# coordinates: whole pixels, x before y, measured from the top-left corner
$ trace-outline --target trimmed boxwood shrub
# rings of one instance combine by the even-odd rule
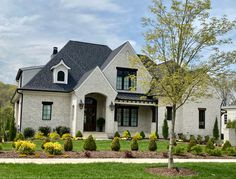
[[[76,134],[76,137],[82,138],[83,136],[82,132],[79,130],[78,130]]]
[[[67,151],[72,151],[73,149],[73,143],[71,138],[67,138],[65,142],[64,143],[64,150]]]
[[[114,151],[119,151],[120,149],[120,145],[119,138],[117,137],[115,137],[112,142],[111,146],[111,150]]]
[[[87,139],[85,139],[84,144],[83,146],[84,150],[91,151],[96,151],[97,145],[96,147],[96,143],[93,137],[91,136],[93,135],[89,135]]]
[[[65,133],[67,134],[63,134],[61,138],[63,140],[65,140],[69,138],[73,138],[72,137],[70,133]]]
[[[222,151],[220,149],[216,148],[217,149],[206,149],[206,153],[212,156],[222,156]]]
[[[197,146],[193,146],[191,149],[191,153],[193,153],[195,155],[203,155],[203,147],[199,145],[195,145]]]
[[[15,142],[15,145],[16,151],[20,152],[20,154],[23,154],[30,155],[34,153],[36,145],[33,143],[29,141],[23,141],[19,140]]]
[[[53,132],[49,134],[49,138],[53,140],[59,140],[60,138],[60,136],[57,132]]]
[[[43,127],[45,126],[40,126],[38,130],[38,131],[42,132],[44,136],[48,136],[48,135],[51,131],[51,127],[47,126]]]
[[[187,148],[187,152],[191,152],[192,147],[195,146],[196,146],[196,140],[195,139],[191,139],[189,143],[188,144]]]
[[[114,135],[114,138],[117,137],[119,138],[120,136],[119,132],[117,130]]]
[[[35,139],[39,139],[39,140],[44,138],[44,136],[42,132],[39,131],[35,133],[34,138]]]
[[[136,132],[134,136],[133,137],[134,139],[141,140],[142,138],[142,137],[139,132]]]
[[[203,139],[201,135],[198,135],[197,138],[198,139],[196,139],[198,144],[202,144],[203,143]]]
[[[174,147],[173,152],[174,155],[184,155],[186,152],[185,147],[178,145]]]
[[[24,137],[26,138],[30,138],[34,137],[35,131],[33,128],[29,127],[28,127],[24,129]]]
[[[139,148],[137,139],[133,139],[131,143],[131,150],[134,151],[138,151]]]
[[[60,138],[63,134],[70,133],[70,128],[65,126],[59,126],[55,128],[55,130],[60,136]]]
[[[227,155],[232,156],[236,156],[236,149],[232,147],[228,148],[227,147],[226,151],[225,151]]]
[[[231,143],[227,140],[226,142],[225,140],[225,144],[224,142],[222,149],[223,151],[227,150],[227,149],[232,147]]]
[[[150,140],[157,140],[158,136],[157,138],[156,132],[152,132],[149,137]]]
[[[123,138],[129,139],[131,136],[130,132],[127,130],[125,130],[122,135]]]
[[[157,149],[157,147],[156,140],[150,139],[149,142],[149,151],[156,151]]]
[[[144,131],[141,131],[140,134],[142,137],[142,139],[145,139],[145,135]]]
[[[58,155],[62,154],[62,149],[63,149],[60,143],[56,142],[52,143],[54,142],[49,142],[44,144],[44,148],[45,152],[46,152],[52,155]]]
[[[212,149],[210,150],[215,149],[215,147],[212,139],[211,139],[207,142],[206,147],[206,149]]]
[[[49,143],[47,142],[51,142],[50,138],[45,138],[42,143],[41,146],[41,147],[44,151],[44,144]]]

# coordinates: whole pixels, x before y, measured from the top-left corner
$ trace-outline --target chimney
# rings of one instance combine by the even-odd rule
[[[53,52],[51,56],[51,60],[58,52],[58,48],[57,47],[53,47]]]

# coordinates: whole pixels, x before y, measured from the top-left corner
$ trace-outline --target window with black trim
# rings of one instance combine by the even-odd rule
[[[227,114],[224,114],[224,124],[227,124]]]
[[[42,120],[51,120],[52,112],[52,106],[53,102],[42,102],[43,105],[42,110]]]
[[[117,90],[128,90],[126,91],[132,90],[136,90],[136,81],[137,73],[137,69],[122,68],[118,67],[117,68],[117,79],[116,86]]]
[[[205,129],[205,114],[206,108],[198,108],[199,112],[199,129]]]
[[[63,71],[59,71],[57,75],[57,81],[61,81],[64,82],[65,80],[65,73]]]
[[[138,125],[138,107],[131,107],[125,106],[121,106],[116,108],[116,119],[114,119],[118,121],[118,125],[120,126],[131,127],[137,127]]]
[[[166,115],[167,119],[168,120],[172,120],[172,114],[173,108],[171,106],[167,106],[166,108],[167,112],[167,117]]]

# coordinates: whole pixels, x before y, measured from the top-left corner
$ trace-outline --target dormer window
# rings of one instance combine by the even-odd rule
[[[53,83],[68,84],[68,75],[69,71],[71,68],[66,65],[62,59],[60,62],[61,63],[59,63],[51,68],[52,71],[53,69]]]
[[[59,71],[57,75],[57,81],[59,81],[64,82],[65,78],[65,73],[63,71]]]

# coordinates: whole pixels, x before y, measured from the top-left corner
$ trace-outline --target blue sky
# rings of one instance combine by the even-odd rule
[[[0,13],[0,81],[7,83],[14,83],[16,73],[18,68],[27,66],[42,65],[48,61],[52,52],[52,47],[55,46],[62,48],[68,40],[75,40],[82,41],[105,44],[113,48],[115,48],[124,42],[129,40],[137,52],[140,52],[144,43],[142,32],[144,31],[141,24],[141,17],[148,15],[148,7],[151,3],[151,0],[62,0],[1,0]],[[228,19],[236,19],[236,0],[226,0],[222,1],[216,0],[212,0],[212,15],[217,16],[228,15]],[[236,49],[236,30],[229,35],[235,42],[227,49]]]

